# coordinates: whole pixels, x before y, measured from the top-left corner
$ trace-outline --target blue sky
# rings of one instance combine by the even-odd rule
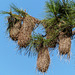
[[[18,47],[17,49],[17,43],[13,42],[8,36],[8,34],[6,34],[6,29],[7,25],[6,27],[7,20],[6,22],[5,16],[8,16],[6,15],[0,15],[0,75],[43,75],[37,71],[36,70],[36,64],[37,56],[33,57],[24,56],[23,54],[18,54],[17,51]],[[56,50],[51,53],[50,54],[51,59],[51,63],[47,73],[45,74],[48,75],[74,75],[75,73],[75,55],[74,57],[75,53],[75,39],[72,40],[71,49],[71,57],[70,61],[68,61],[64,58],[65,59],[61,59],[57,52],[57,50]],[[0,10],[2,10],[9,11],[10,7],[10,6],[13,2],[17,7],[24,9],[26,9],[27,13],[34,17],[38,18],[39,19],[43,19],[45,16],[44,10],[45,2],[47,0],[0,0]],[[54,56],[51,55],[54,54]]]

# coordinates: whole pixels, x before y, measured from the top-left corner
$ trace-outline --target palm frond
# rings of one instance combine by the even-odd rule
[[[28,14],[26,12],[21,9],[20,9],[13,4],[9,6],[15,11],[13,12],[17,12],[19,15],[23,16],[26,16]]]
[[[8,15],[12,14],[11,10],[10,12],[2,11],[1,10],[0,14],[10,14]]]

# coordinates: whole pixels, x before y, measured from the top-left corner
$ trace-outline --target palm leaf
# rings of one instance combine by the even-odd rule
[[[1,10],[0,14],[10,14],[8,15],[12,14],[11,10],[10,12],[2,11]]]
[[[13,4],[9,6],[15,11],[13,12],[17,12],[19,15],[23,16],[26,16],[28,14],[26,12],[20,9]]]

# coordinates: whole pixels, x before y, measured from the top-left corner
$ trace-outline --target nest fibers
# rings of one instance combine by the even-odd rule
[[[9,23],[9,28],[8,26],[10,36],[12,40],[16,41],[17,39],[18,41],[18,36],[21,26],[21,21],[16,20],[15,18],[9,17],[8,21]],[[13,18],[14,21],[12,21]]]
[[[67,55],[70,59],[70,55],[71,43],[71,37],[69,37],[66,35],[64,35],[64,32],[61,32],[59,36],[59,52],[62,56],[63,55],[69,54]]]
[[[39,23],[39,21],[33,17],[32,17],[28,15],[23,19],[23,24],[20,30],[19,36],[18,39],[18,44],[20,47],[24,47],[27,48],[25,47],[29,44],[31,37],[31,32],[32,32],[34,27],[36,23]]]
[[[11,39],[15,41],[18,40],[18,36],[20,29],[21,25],[21,21],[19,22],[18,22],[11,28],[9,32],[10,33],[10,37],[13,38]]]
[[[37,63],[37,67],[40,72],[46,72],[48,69],[50,62],[50,57],[49,53],[48,48],[41,48],[41,49],[38,54]]]

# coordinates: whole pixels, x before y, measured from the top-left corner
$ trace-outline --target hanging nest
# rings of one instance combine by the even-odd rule
[[[9,29],[9,34],[11,39],[15,41],[19,40],[18,39],[19,29],[20,31],[21,25],[21,21],[16,19],[15,17],[11,16],[9,18],[8,16],[8,21],[9,25],[7,29],[8,31]]]
[[[8,22],[8,26],[7,30],[11,29],[11,27],[12,27],[15,25],[16,26],[14,27],[20,28],[20,25],[18,23],[17,22],[21,21],[20,22],[22,21],[22,17],[18,15],[14,14],[11,15],[7,18]],[[16,24],[17,23],[18,24],[16,25],[14,24]]]
[[[66,33],[62,32],[61,32],[59,36],[59,51],[60,55],[64,55],[69,54],[67,55],[70,59],[70,55],[71,43],[71,37],[66,36],[68,35],[63,35]]]
[[[37,63],[37,67],[40,72],[46,72],[48,69],[50,62],[50,57],[49,53],[48,48],[46,48],[42,47],[38,54]]]
[[[30,43],[31,35],[31,34],[36,23],[38,23],[38,20],[31,16],[27,15],[23,20],[23,24],[20,30],[20,33],[18,39],[18,45],[21,47],[25,47]]]
[[[21,27],[21,22],[22,21],[18,22],[10,29],[9,33],[12,40],[17,41],[18,39],[19,32]]]
[[[72,36],[72,25],[66,25],[67,24],[65,21],[63,21],[59,23],[59,26],[61,28],[61,32],[59,33],[59,53],[60,53],[60,55],[66,55],[67,54],[67,57],[69,57],[70,58],[70,49],[71,49],[71,36]],[[61,24],[63,23],[64,25]],[[66,25],[66,26],[65,26]],[[63,28],[63,29],[62,29]]]
[[[28,16],[32,23],[35,24],[40,24],[41,22],[41,21],[31,16]]]
[[[50,58],[49,54],[48,47],[46,47],[46,42],[45,44],[46,40],[46,39],[41,36],[43,35],[33,35],[31,43],[32,44],[30,45],[34,47],[36,52],[38,53],[37,64],[37,69],[41,72],[46,72],[48,69],[50,62]]]

